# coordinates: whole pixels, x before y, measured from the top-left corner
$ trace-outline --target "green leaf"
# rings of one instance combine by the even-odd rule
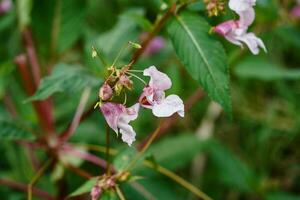
[[[207,142],[209,157],[212,163],[216,168],[215,170],[217,173],[216,177],[219,181],[228,186],[234,188],[238,189],[239,191],[250,192],[258,185],[258,180],[254,173],[243,161],[238,158],[228,149],[219,142],[214,140],[212,140]],[[213,180],[216,181],[218,180]]]
[[[293,194],[288,193],[281,191],[275,191],[277,192],[273,191],[275,192],[271,192],[267,194],[265,199],[268,200],[299,200],[300,198],[300,197],[298,194],[297,196]]]
[[[72,197],[80,195],[86,193],[90,192],[93,186],[97,183],[97,179],[99,178],[95,177],[93,178],[92,178],[87,181],[77,189],[68,196],[68,197]]]
[[[32,134],[22,126],[18,124],[16,122],[5,120],[1,120],[0,123],[0,140],[9,140],[26,139],[30,139],[30,140],[34,138]]]
[[[114,28],[98,37],[96,41],[96,45],[107,57],[111,59],[115,58],[118,53],[122,47],[123,46],[129,41],[137,41],[138,37],[138,33],[137,30],[138,26],[136,22],[136,18],[144,16],[142,10],[138,9],[133,9],[135,10],[131,10],[127,11],[121,15],[120,16],[118,21]]]
[[[116,156],[113,162],[113,164],[115,168],[117,171],[121,171],[125,169],[132,160],[136,157],[137,153],[136,149],[134,148],[126,148],[126,150],[122,151]]]
[[[236,75],[242,78],[251,78],[268,81],[276,80],[281,79],[286,79],[293,80],[300,79],[300,70],[298,69],[286,69],[271,61],[266,58],[262,57],[248,57],[242,61],[236,66],[235,71],[234,71]]]
[[[53,94],[57,92],[68,92],[72,93],[79,92],[86,87],[91,87],[100,85],[101,79],[97,78],[93,76],[85,69],[79,66],[75,65],[61,64],[57,64],[53,72],[50,76],[44,78],[35,94],[25,101],[41,100],[45,99]]]
[[[155,144],[149,149],[149,153],[153,155],[155,158],[157,163],[169,169],[177,169],[185,166],[202,150],[203,146],[203,142],[196,138],[197,137],[193,134],[189,134],[185,133],[186,134],[179,134],[178,136],[166,139],[161,141],[156,144]],[[177,147],[175,148],[170,148],[172,147]],[[180,159],[180,162],[177,160]]]
[[[67,49],[73,45],[79,37],[83,30],[84,21],[86,12],[86,6],[83,0],[64,0],[60,2],[62,3],[61,8],[60,16],[61,16],[59,28],[59,35],[57,45],[58,43],[58,51],[61,52],[65,51]]]
[[[6,87],[11,79],[11,75],[13,71],[14,67],[13,63],[8,61],[9,62],[6,62],[2,64],[0,64],[0,98],[1,100],[4,95]]]
[[[174,16],[171,22],[168,26],[168,31],[175,50],[178,56],[192,77],[199,82],[199,83],[213,100],[219,103],[227,113],[231,114],[231,101],[229,85],[229,80],[227,60],[225,52],[220,43],[209,35],[210,26],[208,24],[205,20],[197,15],[185,12],[180,15]]]

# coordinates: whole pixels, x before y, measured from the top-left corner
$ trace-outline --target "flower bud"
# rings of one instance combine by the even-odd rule
[[[127,77],[129,76],[123,75],[121,77],[120,75],[119,82],[118,80],[119,84],[120,84],[130,90],[131,90],[133,86],[133,82]]]
[[[109,84],[105,83],[104,83],[100,89],[99,92],[99,98],[104,101],[105,101],[109,100],[112,96],[113,95],[113,91]]]
[[[96,186],[93,187],[90,194],[92,199],[93,200],[98,200],[102,192],[101,186],[100,188],[97,184]]]

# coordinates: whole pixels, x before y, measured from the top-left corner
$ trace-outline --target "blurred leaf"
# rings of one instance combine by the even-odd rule
[[[109,31],[101,35],[96,41],[96,45],[101,51],[99,52],[103,52],[106,56],[112,60],[115,56],[116,57],[120,49],[129,41],[137,41],[138,37],[137,27],[137,23],[135,21],[136,18],[144,16],[142,10],[136,9],[135,10],[131,10],[127,11],[121,15],[120,15],[119,19],[117,23],[112,30]]]
[[[9,76],[11,75],[14,68],[14,65],[10,62],[6,62],[0,65],[0,98],[1,100],[5,92],[6,87],[11,77]]]
[[[239,191],[250,192],[252,191],[253,187],[257,185],[257,180],[254,174],[247,165],[240,160],[224,146],[220,143],[212,140],[207,145],[210,158],[216,167],[216,171],[218,174],[218,179],[230,187],[238,189]]]
[[[53,70],[52,74],[42,80],[40,85],[38,89],[35,94],[26,100],[27,101],[40,100],[45,99],[50,96],[57,92],[68,92],[72,93],[79,92],[86,87],[91,87],[100,85],[101,79],[97,78],[93,76],[85,69],[79,66],[75,65],[62,64],[55,65],[54,72]]]
[[[116,193],[117,192],[115,192],[112,190],[108,190],[104,191],[100,198],[102,200],[119,200],[119,198]]]
[[[196,155],[203,149],[203,142],[196,138],[197,137],[193,134],[187,134],[183,133],[185,134],[180,134],[174,137],[165,139],[165,140],[160,141],[156,144],[152,144],[154,145],[149,149],[149,153],[152,154],[155,158],[157,163],[169,169],[177,169],[186,166],[194,157]],[[177,148],[172,148],[175,147]]]
[[[1,120],[0,123],[0,139],[3,140],[8,140],[27,139],[32,139],[34,138],[32,134],[23,127],[17,124],[16,122],[12,121],[5,120]]]
[[[204,19],[197,15],[194,15],[186,12],[174,17],[168,27],[168,31],[175,50],[178,56],[192,77],[199,82],[210,97],[221,105],[227,113],[231,114],[231,101],[229,85],[229,79],[226,55],[224,50],[220,43],[209,36],[209,31],[210,27]]]
[[[296,27],[290,26],[288,26],[284,25],[286,26],[281,26],[276,29],[275,30],[275,34],[277,34],[282,40],[290,45],[295,47],[300,48],[300,36],[299,38],[300,33],[299,29],[294,28]]]
[[[284,192],[279,192],[280,191],[276,192],[272,192],[266,195],[266,200],[299,200],[300,198],[300,196],[298,196]]]
[[[58,48],[58,52],[62,52],[71,47],[74,43],[79,37],[83,30],[84,20],[85,19],[86,7],[85,1],[79,0],[65,0],[61,1],[58,2],[61,2],[61,10],[60,14],[61,18],[59,21],[60,23],[59,27]]]
[[[113,164],[115,168],[117,171],[121,171],[127,167],[127,166],[134,157],[136,156],[137,152],[135,148],[127,148],[124,150],[120,152],[115,158],[113,162]]]
[[[68,197],[72,197],[80,195],[86,193],[90,192],[92,188],[97,182],[98,177],[95,177],[90,179],[84,183],[77,189],[68,196]]]
[[[300,79],[300,70],[298,69],[286,69],[271,61],[266,58],[260,57],[248,57],[240,62],[236,67],[235,70],[235,74],[240,77],[243,78],[251,78],[269,81],[273,80],[284,79],[290,79],[292,80],[296,79]]]

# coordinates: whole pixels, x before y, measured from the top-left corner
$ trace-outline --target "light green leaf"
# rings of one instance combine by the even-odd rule
[[[6,120],[1,120],[0,123],[0,140],[11,140],[24,139],[28,139],[32,140],[34,138],[32,134],[27,130],[26,129],[15,122]]]
[[[293,80],[300,79],[300,70],[298,69],[286,69],[271,61],[266,58],[260,57],[248,57],[242,61],[236,66],[235,70],[235,74],[240,77],[243,78],[251,78],[263,80],[268,81],[282,79],[288,79]]]
[[[80,195],[86,193],[90,192],[93,186],[97,183],[97,179],[99,178],[95,177],[93,178],[92,178],[87,181],[77,189],[68,196],[68,197],[72,197]]]
[[[185,167],[202,149],[203,147],[202,143],[199,139],[198,140],[194,134],[190,134],[186,133],[185,134],[181,134],[175,137],[169,138],[161,141],[156,144],[155,144],[149,149],[149,153],[153,155],[155,158],[157,163],[169,169],[177,169],[181,167]],[[176,147],[177,148],[172,148],[172,147]],[[179,161],[178,159],[180,159],[180,163]]]
[[[98,37],[96,41],[96,45],[107,57],[111,59],[115,58],[119,51],[122,47],[124,45],[129,41],[137,41],[138,37],[138,33],[137,31],[138,26],[136,22],[136,18],[144,16],[142,10],[129,10],[124,13],[120,16],[118,21],[114,28]]]
[[[82,91],[86,87],[91,87],[100,85],[101,79],[97,78],[93,76],[85,69],[79,66],[75,65],[61,64],[57,64],[53,72],[50,76],[46,77],[42,80],[40,85],[38,89],[34,95],[25,101],[41,100],[45,99],[55,93],[60,92],[68,92],[73,93]]]
[[[168,31],[175,50],[178,56],[192,77],[199,82],[199,83],[213,100],[219,103],[227,113],[231,114],[231,101],[229,85],[229,80],[227,60],[225,52],[220,43],[209,35],[210,26],[208,24],[204,19],[197,15],[185,12],[180,15],[176,15],[168,26]]]

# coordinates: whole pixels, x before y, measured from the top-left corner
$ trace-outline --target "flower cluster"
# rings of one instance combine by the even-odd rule
[[[255,55],[259,53],[259,47],[263,49],[266,52],[265,46],[262,40],[253,33],[252,32],[248,33],[247,31],[249,27],[253,22],[255,18],[255,12],[252,6],[255,6],[256,0],[229,0],[229,8],[235,12],[239,15],[239,20],[229,20],[222,23],[213,28],[213,32],[217,33],[222,36],[223,36],[230,42],[239,46],[243,47],[243,42],[247,45],[251,51]]]
[[[137,103],[128,108],[124,104],[111,102],[114,94],[119,95],[124,88],[128,89],[132,89],[134,83],[130,80],[131,76],[143,81],[142,79],[132,73],[126,65],[123,69],[119,70],[114,69],[114,71],[108,78],[99,90],[99,96],[100,100],[99,104],[101,112],[102,112],[107,123],[117,134],[120,132],[122,136],[122,140],[130,146],[135,140],[136,133],[129,123],[137,118],[140,107],[151,109],[153,114],[158,117],[168,117],[177,112],[182,117],[184,117],[184,105],[179,96],[173,94],[166,97],[165,95],[165,91],[171,88],[172,83],[169,77],[165,74],[157,70],[156,66],[151,66],[143,71],[144,76],[150,77],[150,81],[144,88]],[[116,73],[116,76],[111,75]]]

